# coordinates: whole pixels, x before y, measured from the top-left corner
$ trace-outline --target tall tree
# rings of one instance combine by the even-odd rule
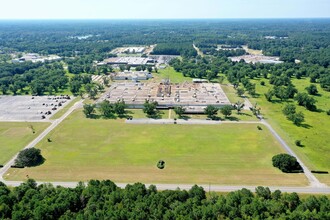
[[[174,111],[179,117],[180,119],[185,112],[187,110],[182,106],[176,106],[178,107],[174,107]]]
[[[228,105],[225,106],[221,108],[220,107],[220,111],[226,118],[232,114],[232,108],[233,110],[232,106]]]
[[[84,104],[83,109],[83,111],[86,117],[88,118],[92,116],[92,115],[95,111],[95,105],[93,104]]]
[[[148,117],[155,117],[157,114],[157,109],[156,109],[158,104],[155,100],[154,102],[146,100],[143,106],[144,106],[143,111],[143,112],[147,114]]]
[[[219,109],[216,107],[212,105],[208,105],[204,110],[204,112],[207,116],[208,118],[213,119],[215,118],[217,114]]]

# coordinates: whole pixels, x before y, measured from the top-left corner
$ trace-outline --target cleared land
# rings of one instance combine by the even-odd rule
[[[311,112],[300,106],[297,106],[297,111],[302,111],[305,116],[305,121],[302,126],[296,126],[283,115],[282,110],[286,103],[275,99],[272,103],[267,102],[263,94],[266,93],[271,86],[266,79],[261,79],[266,82],[266,86],[260,86],[260,80],[253,80],[256,85],[256,91],[260,94],[260,98],[251,99],[251,102],[257,102],[262,109],[262,113],[272,126],[290,146],[311,170],[317,170],[330,171],[330,135],[329,122],[330,117],[323,111],[330,110],[330,104],[329,100],[330,96],[330,93],[323,91],[317,83],[316,85],[320,94],[321,95],[313,97],[318,101],[316,105],[320,111],[318,112]],[[309,79],[292,79],[294,85],[295,85],[299,92],[306,92],[305,87],[310,86]],[[315,175],[322,182],[330,185],[330,174],[325,175]],[[301,140],[304,147],[297,147],[295,144],[295,140]]]
[[[158,69],[158,73],[153,73],[153,77],[155,78],[151,80],[155,82],[159,82],[163,79],[165,79],[169,78],[172,84],[173,83],[181,83],[186,81],[188,82],[192,82],[192,78],[188,77],[184,77],[182,73],[175,71],[173,67],[169,67],[169,66],[164,69]]]
[[[262,50],[256,50],[248,48],[248,46],[244,45],[241,47],[248,53],[254,55],[262,55]]]
[[[30,142],[40,134],[44,129],[50,125],[50,123],[37,123],[15,122],[0,122],[0,164],[2,165],[8,161],[18,152],[22,149]],[[33,134],[33,128],[36,131]]]
[[[92,178],[103,179],[110,179],[117,182],[132,182],[175,183],[196,183],[231,184],[290,185],[306,185],[307,181],[304,174],[284,174],[272,167],[271,161],[272,155],[283,152],[279,144],[265,127],[261,132],[252,124],[193,125],[186,126],[180,125],[132,125],[126,124],[121,120],[85,119],[81,111],[76,111],[71,115],[49,135],[54,142],[50,143],[44,140],[38,145],[47,161],[40,167],[21,169],[12,169],[5,175],[5,179],[16,180],[23,180],[28,174],[30,178],[47,181],[58,180],[74,181],[81,180],[87,180]],[[165,170],[160,170],[155,166],[160,159],[166,162]]]

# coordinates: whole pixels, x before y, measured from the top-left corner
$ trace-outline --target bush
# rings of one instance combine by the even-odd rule
[[[257,126],[258,130],[262,130],[262,127],[261,126]]]
[[[263,81],[261,81],[260,84],[261,86],[265,86],[265,82]]]
[[[327,113],[326,114],[330,116],[330,110],[329,110],[325,112]]]
[[[300,146],[298,147],[302,146],[301,141],[302,140],[296,140],[295,142],[296,146]]]
[[[163,160],[159,160],[157,164],[157,167],[160,169],[164,169],[165,167],[165,162]]]
[[[43,163],[44,162],[44,158],[42,157],[40,149],[33,148],[29,148],[21,151],[19,153],[15,161],[15,166],[24,166],[28,167],[37,166]]]
[[[288,173],[297,172],[301,172],[302,170],[302,168],[295,157],[292,156],[287,154],[277,154],[279,155],[275,155],[272,159],[273,166],[278,168],[283,172]]]

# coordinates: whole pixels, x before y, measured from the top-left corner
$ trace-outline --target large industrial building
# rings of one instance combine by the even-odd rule
[[[156,60],[150,58],[136,57],[113,57],[111,58],[106,59],[102,62],[96,64],[99,65],[129,65],[133,67],[145,65],[155,65],[156,61]]]
[[[58,61],[62,59],[60,56],[55,55],[43,56],[38,55],[40,54],[34,53],[28,53],[19,58],[15,59],[12,60],[12,63],[20,63],[28,61],[30,61],[34,63],[37,62],[42,62],[49,61],[47,62],[54,61]]]
[[[284,62],[282,61],[281,60],[280,62],[279,57],[272,56],[256,55],[241,55],[243,56],[231,57],[229,59],[234,62],[240,62],[238,61],[243,60],[247,63],[251,63],[254,64],[258,63],[269,64],[279,64]]]
[[[177,106],[184,106],[187,113],[202,113],[207,105],[213,105],[219,107],[231,104],[221,87],[218,83],[180,83],[173,84],[166,81],[162,83],[116,83],[112,84],[108,92],[104,95],[103,99],[108,99],[112,104],[122,99],[127,104],[129,108],[142,108],[146,100],[151,101],[156,101],[158,104],[158,108],[167,109]]]
[[[152,78],[152,74],[148,72],[144,71],[133,71],[135,72],[129,71],[125,71],[123,72],[112,73],[111,75],[113,80],[131,80],[135,82],[137,82],[141,80],[147,80],[151,78]]]

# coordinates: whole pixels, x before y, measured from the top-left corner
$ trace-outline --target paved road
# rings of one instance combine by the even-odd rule
[[[25,145],[24,149],[31,148],[35,146],[45,137],[56,127],[69,115],[76,109],[82,107],[82,104],[83,100],[80,101],[75,103],[63,116],[58,119],[51,121],[51,125],[46,129],[35,139],[26,146]],[[14,165],[15,160],[18,154],[16,154],[12,159],[5,164],[3,168],[0,169],[0,181],[3,181],[3,175],[7,172],[10,167],[10,166]]]
[[[293,151],[286,143],[278,134],[272,127],[268,122],[263,119],[261,119],[261,123],[268,127],[268,128],[270,131],[274,136],[281,144],[284,149],[285,149],[287,153],[297,158],[297,160],[303,169],[305,175],[309,181],[311,186],[314,187],[325,187],[326,185],[320,182],[319,181],[311,172],[307,167],[299,158]]]
[[[32,120],[24,120],[8,119],[1,119],[1,122],[32,122],[30,123],[39,122],[51,122],[53,121],[52,119],[48,119]]]
[[[298,193],[319,194],[330,194],[330,187],[322,187],[324,188],[316,187],[298,187],[272,186],[268,186],[271,191],[279,190],[282,192],[286,192],[290,193],[294,192]],[[254,191],[257,186],[248,186],[242,185],[232,186],[224,185],[202,184],[197,184],[203,187],[205,191],[223,192],[227,192],[236,191],[245,188]],[[178,188],[185,190],[189,190],[195,184],[145,184],[147,187],[151,185],[155,185],[158,190],[174,190]],[[50,182],[55,186],[61,186],[66,187],[73,188],[77,186],[78,182]],[[14,186],[18,186],[23,182],[19,181],[4,181],[5,185],[16,187]],[[117,186],[121,188],[125,188],[128,183],[116,183]],[[39,184],[49,183],[47,182],[36,182]]]
[[[277,140],[278,140],[287,153],[297,158],[297,160],[303,169],[304,171],[304,173],[307,178],[309,182],[312,187],[325,187],[326,185],[320,182],[319,181],[311,172],[303,162],[299,158],[287,144],[280,136],[272,127],[267,121],[263,119],[262,115],[261,115],[258,117],[262,120],[259,121],[266,126]],[[252,105],[248,98],[245,98],[245,103],[248,103],[252,108]]]

